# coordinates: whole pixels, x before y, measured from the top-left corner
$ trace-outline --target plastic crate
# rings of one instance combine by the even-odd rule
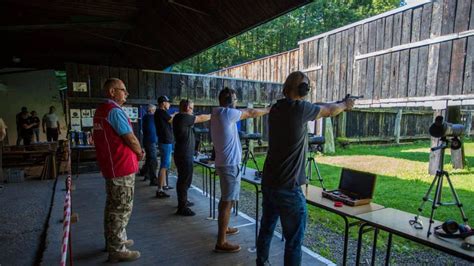
[[[24,179],[25,173],[23,169],[13,168],[9,168],[4,170],[4,176],[7,183],[17,183],[24,182]]]

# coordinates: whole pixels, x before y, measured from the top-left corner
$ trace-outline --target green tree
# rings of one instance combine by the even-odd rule
[[[405,3],[397,0],[315,0],[311,3],[277,18],[271,21],[228,40],[184,61],[173,66],[173,71],[177,72],[206,73],[273,54],[282,52],[297,48],[297,42],[301,40],[351,23],[389,10],[397,7]]]

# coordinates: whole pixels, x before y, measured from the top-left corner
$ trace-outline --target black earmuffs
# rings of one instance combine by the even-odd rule
[[[297,88],[298,94],[300,97],[304,97],[304,96],[308,95],[310,88],[308,83],[304,82],[303,82],[299,84]]]
[[[463,224],[458,224],[456,221],[452,220],[447,220],[441,225],[435,227],[434,230],[434,234],[437,236],[445,238],[461,238],[463,239],[470,236],[474,235],[474,230],[471,230],[470,228]]]

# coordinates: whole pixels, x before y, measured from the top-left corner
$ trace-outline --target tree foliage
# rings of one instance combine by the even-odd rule
[[[211,48],[199,54],[173,66],[173,71],[177,72],[208,73],[216,70],[273,54],[286,51],[297,48],[297,42],[301,40],[351,23],[389,10],[397,7],[404,3],[399,0],[314,0],[313,2],[284,15]]]

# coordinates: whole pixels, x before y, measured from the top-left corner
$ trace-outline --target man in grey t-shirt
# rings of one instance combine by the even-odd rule
[[[236,123],[240,120],[251,118],[255,118],[267,114],[270,108],[256,109],[243,109],[239,110],[235,109],[237,98],[235,91],[226,87],[219,94],[219,101],[220,107],[214,108],[211,114],[211,135],[215,151],[216,157],[215,163],[216,171],[220,178],[221,196],[218,209],[219,210],[218,219],[218,238],[214,251],[228,253],[233,252],[237,252],[241,249],[239,245],[232,244],[226,241],[226,235],[234,234],[238,233],[238,228],[228,228],[230,216],[230,211],[233,203],[239,199],[240,187],[239,165],[241,160],[242,154],[240,142]]]
[[[309,80],[304,73],[298,71],[290,74],[283,85],[283,93],[285,98],[278,101],[271,108],[268,119],[269,127],[269,147],[263,170],[262,186],[263,200],[262,204],[263,210],[257,244],[257,265],[264,265],[268,261],[270,244],[272,239],[274,229],[279,217],[281,221],[285,243],[284,265],[301,265],[301,250],[306,222],[306,201],[300,186],[306,183],[304,167],[307,148],[307,122],[323,117],[334,116],[346,110],[350,110],[354,104],[354,100],[350,99],[340,103],[316,104],[305,101],[304,97],[309,93]]]

